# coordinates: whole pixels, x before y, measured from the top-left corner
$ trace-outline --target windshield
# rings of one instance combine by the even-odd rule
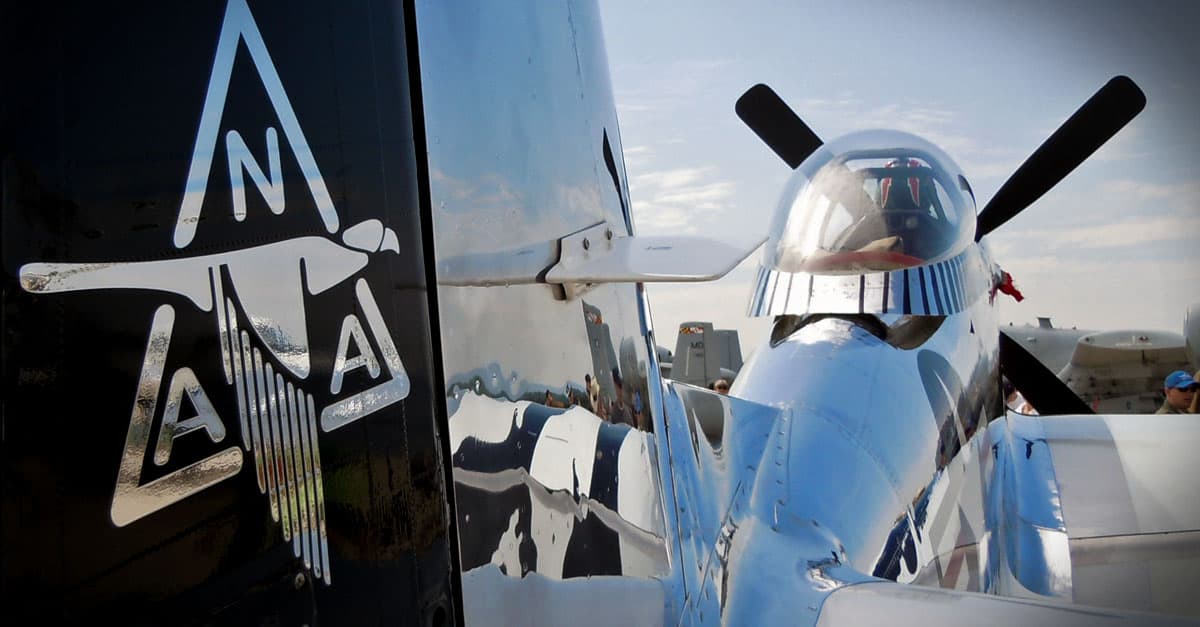
[[[958,253],[974,237],[975,209],[968,185],[953,162],[932,144],[909,134],[884,131],[870,131],[849,135],[823,147],[801,165],[782,196],[763,264],[781,271],[827,274],[847,274],[891,270],[933,263]]]

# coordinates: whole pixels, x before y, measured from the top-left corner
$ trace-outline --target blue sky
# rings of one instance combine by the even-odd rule
[[[1193,32],[1200,24],[1200,2],[1027,1],[1009,2],[697,2],[654,5],[623,0],[604,0],[601,12],[638,234],[690,233],[736,242],[764,235],[789,169],[734,116],[733,103],[743,91],[758,81],[771,85],[823,139],[866,128],[894,128],[915,133],[941,146],[964,168],[981,207],[1040,143],[1113,75],[1128,74],[1146,92],[1148,103],[1141,115],[1047,195],[988,238],[998,262],[1012,273],[1026,300],[1001,302],[1000,320],[1020,325],[1050,315],[1057,325],[1091,329],[1142,328],[1180,332],[1187,306],[1200,298],[1200,44]],[[659,343],[672,348],[679,321],[706,320],[741,331],[743,352],[748,354],[766,334],[769,320],[746,318],[745,310],[758,254],[724,279],[710,284],[651,285],[649,291]]]

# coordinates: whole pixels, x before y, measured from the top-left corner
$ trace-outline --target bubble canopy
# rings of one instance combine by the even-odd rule
[[[849,134],[827,143],[807,158],[791,176],[780,200],[763,257],[763,268],[789,273],[832,274],[857,274],[919,266],[947,259],[961,252],[974,239],[976,213],[972,190],[956,164],[939,148],[915,135],[896,131],[874,130]]]

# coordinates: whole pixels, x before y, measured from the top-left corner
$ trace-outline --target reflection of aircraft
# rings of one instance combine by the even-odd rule
[[[1191,536],[1129,537],[1129,526],[1163,533],[1190,519],[1164,491],[1154,518],[1141,516],[1139,491],[1096,511],[1076,510],[1070,475],[1047,479],[1054,428],[1088,427],[1095,443],[1118,439],[1119,423],[994,421],[995,398],[979,382],[996,370],[983,285],[958,256],[975,228],[959,183],[935,149],[876,157],[868,144],[828,180],[859,185],[845,214],[813,211],[834,241],[787,257],[800,273],[820,268],[889,304],[880,317],[859,309],[823,319],[783,314],[773,341],[745,367],[761,373],[786,352],[819,349],[812,332],[841,333],[843,352],[872,351],[868,363],[823,362],[830,381],[797,368],[775,382],[743,369],[737,383],[793,393],[805,403],[769,406],[662,380],[642,281],[711,279],[733,267],[745,251],[708,242],[636,235],[595,3],[402,1],[273,6],[255,0],[147,5],[134,10],[21,3],[5,8],[0,34],[6,91],[0,106],[0,210],[4,285],[0,486],[0,600],[10,622],[160,624],[725,624],[871,622],[920,614],[921,623],[996,615],[1004,622],[1110,618],[1103,612],[896,585],[892,580],[955,582],[976,590],[1083,595],[1084,565],[1098,578],[1128,577],[1123,555],[1177,548]],[[1104,487],[1119,493],[1121,471],[1155,489],[1168,485],[1143,465],[1145,451],[1099,447],[1053,450],[1108,474]],[[636,418],[612,422],[572,402],[600,362],[612,369],[613,405]],[[1074,510],[1096,535],[1085,561],[1062,529]],[[890,177],[887,195],[896,217],[868,213]],[[156,33],[153,55],[140,37],[111,38],[111,32]],[[1165,419],[1139,435],[1161,435],[1178,424]],[[991,490],[975,492],[972,476],[995,477]],[[1197,475],[1186,459],[1172,469],[1177,478]],[[1156,456],[1190,441],[1174,436]],[[810,303],[841,303],[827,290]]]
[[[705,387],[722,378],[729,382],[734,380],[743,363],[738,331],[730,329],[714,329],[711,322],[690,321],[679,324],[675,352],[667,359],[660,358],[660,365],[664,375],[678,382]]]

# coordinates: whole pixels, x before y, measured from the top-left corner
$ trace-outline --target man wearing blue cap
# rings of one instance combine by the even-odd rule
[[[1162,406],[1157,410],[1155,414],[1183,414],[1188,413],[1188,409],[1194,398],[1198,385],[1191,375],[1184,371],[1178,370],[1169,374],[1164,381],[1164,390],[1166,397]]]

